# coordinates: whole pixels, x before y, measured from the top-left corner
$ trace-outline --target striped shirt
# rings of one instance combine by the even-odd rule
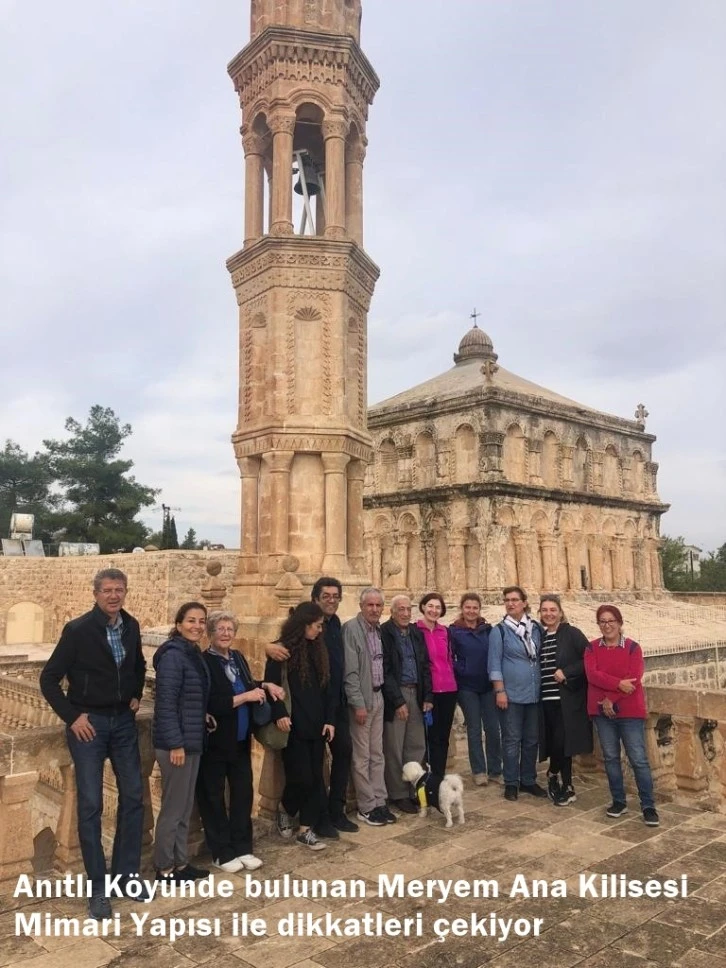
[[[114,624],[107,624],[106,629],[107,640],[117,666],[120,666],[123,662],[126,654],[122,642],[123,622],[119,613]]]
[[[540,656],[541,666],[541,700],[546,701],[560,701],[560,695],[559,686],[553,677],[556,669],[556,652],[557,636],[556,632],[545,632]]]

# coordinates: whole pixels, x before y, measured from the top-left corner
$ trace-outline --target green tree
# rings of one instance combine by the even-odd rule
[[[708,591],[726,591],[726,542],[716,552],[711,552],[708,558],[701,560],[698,586],[699,590]]]
[[[663,536],[660,551],[663,570],[664,584],[667,590],[687,590],[693,587],[690,574],[687,568],[687,557],[684,538],[681,536],[674,538]]]
[[[179,548],[179,543],[175,519],[173,515],[170,520],[169,529],[169,539],[168,548],[174,550]]]
[[[35,515],[34,530],[34,537],[47,543],[51,540],[51,533],[54,527],[53,514],[59,498],[52,493],[53,475],[47,457],[37,452],[32,458],[15,442],[7,439],[4,449],[0,453],[0,536],[7,537],[9,533],[11,515],[16,512],[23,512]]]
[[[65,540],[100,543],[102,553],[146,544],[148,529],[137,517],[141,509],[154,503],[157,490],[139,484],[129,472],[133,466],[133,461],[118,459],[118,454],[132,431],[130,424],[121,424],[113,410],[96,405],[91,408],[85,427],[73,418],[66,419],[65,428],[70,436],[65,441],[45,440],[44,444],[53,476],[63,490],[61,509],[55,520],[65,531]]]
[[[190,527],[179,547],[182,549],[189,550],[196,550],[198,546],[197,541],[196,533],[195,529]]]

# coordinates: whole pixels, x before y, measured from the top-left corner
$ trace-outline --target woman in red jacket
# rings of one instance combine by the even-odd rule
[[[622,635],[623,618],[619,609],[612,605],[600,605],[595,617],[603,635],[589,643],[584,656],[585,672],[588,683],[587,713],[593,718],[603,752],[606,772],[613,801],[605,814],[611,818],[618,818],[627,812],[627,808],[621,761],[621,742],[634,774],[645,824],[649,826],[659,826],[659,817],[654,805],[652,776],[646,752],[645,735],[646,705],[642,682],[644,663],[642,652],[638,643]]]

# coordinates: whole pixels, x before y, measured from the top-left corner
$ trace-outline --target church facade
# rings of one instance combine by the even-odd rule
[[[368,427],[373,439],[374,459],[368,468],[364,493],[364,540],[370,575],[389,594],[405,591],[415,596],[434,588],[452,602],[467,588],[479,591],[492,601],[506,584],[520,584],[530,593],[558,591],[568,595],[617,592],[619,597],[649,598],[663,593],[659,549],[659,518],[668,508],[657,494],[657,465],[652,459],[653,436],[645,432],[645,409],[639,405],[633,421],[592,410],[524,379],[499,366],[491,340],[476,324],[462,339],[451,370],[369,408]]]

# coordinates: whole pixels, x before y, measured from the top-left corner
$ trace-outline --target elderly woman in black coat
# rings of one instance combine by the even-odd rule
[[[558,595],[548,594],[540,598],[540,620],[544,629],[541,654],[540,761],[549,757],[548,782],[548,794],[556,806],[565,806],[574,802],[576,797],[572,781],[572,756],[593,752],[592,725],[587,713],[587,685],[584,669],[584,653],[589,643],[580,629],[567,624]]]
[[[210,871],[189,865],[187,844],[189,821],[194,802],[195,786],[207,727],[214,723],[206,714],[211,681],[199,645],[205,631],[207,615],[205,606],[197,602],[187,602],[179,608],[169,639],[155,653],[153,663],[156,674],[154,715],[152,726],[152,739],[162,778],[162,800],[155,831],[154,862],[158,881],[194,880],[208,875]]]
[[[210,675],[211,685],[208,709],[215,719],[217,728],[209,736],[207,746],[202,756],[197,782],[197,799],[207,844],[212,855],[214,866],[228,873],[234,873],[243,869],[254,870],[262,866],[262,860],[253,854],[251,813],[253,802],[253,788],[251,758],[251,739],[254,710],[268,698],[279,701],[285,698],[281,687],[254,679],[245,656],[232,647],[238,627],[236,617],[229,611],[212,611],[207,618],[207,632],[209,648],[202,654]],[[226,789],[229,793],[227,806]]]

